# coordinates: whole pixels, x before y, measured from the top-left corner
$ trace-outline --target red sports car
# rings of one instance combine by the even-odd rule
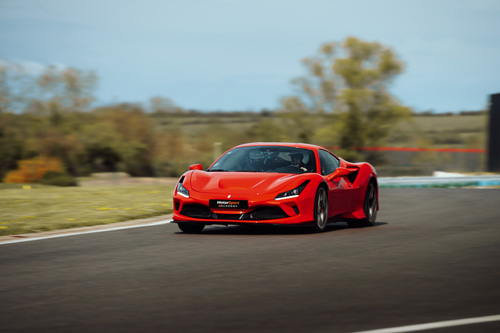
[[[200,164],[191,165],[190,170],[181,176],[176,186],[173,199],[174,205],[173,221],[183,232],[194,233],[201,232],[206,225],[245,225],[258,224],[287,225],[310,224],[319,232],[324,231],[328,222],[344,221],[353,226],[369,226],[374,225],[379,206],[377,177],[374,167],[368,163],[350,163],[319,146],[305,144],[283,143],[249,143],[232,148],[221,156],[204,172]]]

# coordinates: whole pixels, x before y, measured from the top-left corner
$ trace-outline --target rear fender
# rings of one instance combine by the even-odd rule
[[[353,198],[352,212],[342,215],[342,217],[347,218],[351,218],[358,219],[365,218],[364,208],[363,206],[367,188],[370,181],[374,181],[377,189],[377,210],[379,210],[379,202],[378,183],[377,179],[376,172],[373,166],[368,163],[349,163],[346,165],[354,167],[360,167],[356,178],[353,184],[356,192]]]

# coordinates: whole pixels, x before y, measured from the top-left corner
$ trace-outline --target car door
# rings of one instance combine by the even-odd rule
[[[340,177],[328,181],[329,193],[328,192],[329,204],[329,216],[338,215],[350,211],[352,195],[352,188],[350,182],[345,179],[345,177]],[[340,160],[326,150],[318,150],[319,159],[320,161],[321,173],[323,176],[327,176],[333,173],[340,165]]]

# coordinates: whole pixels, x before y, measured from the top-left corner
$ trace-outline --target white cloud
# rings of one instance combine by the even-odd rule
[[[25,73],[33,76],[37,76],[41,74],[44,70],[45,66],[39,63],[31,61],[23,61],[25,62],[20,62],[20,65],[22,69],[23,69]]]
[[[37,76],[41,75],[48,66],[44,64],[38,62],[32,61],[11,61],[3,59],[0,59],[0,67],[6,67],[15,72],[19,74],[24,74],[32,76]],[[51,64],[57,69],[55,70],[61,71],[69,67],[60,63]]]

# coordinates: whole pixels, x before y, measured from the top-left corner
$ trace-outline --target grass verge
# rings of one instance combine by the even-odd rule
[[[132,186],[76,187],[31,186],[18,184],[13,189],[13,185],[0,186],[0,236],[20,234],[113,223],[168,214],[172,212],[172,196],[173,186],[154,185]]]

